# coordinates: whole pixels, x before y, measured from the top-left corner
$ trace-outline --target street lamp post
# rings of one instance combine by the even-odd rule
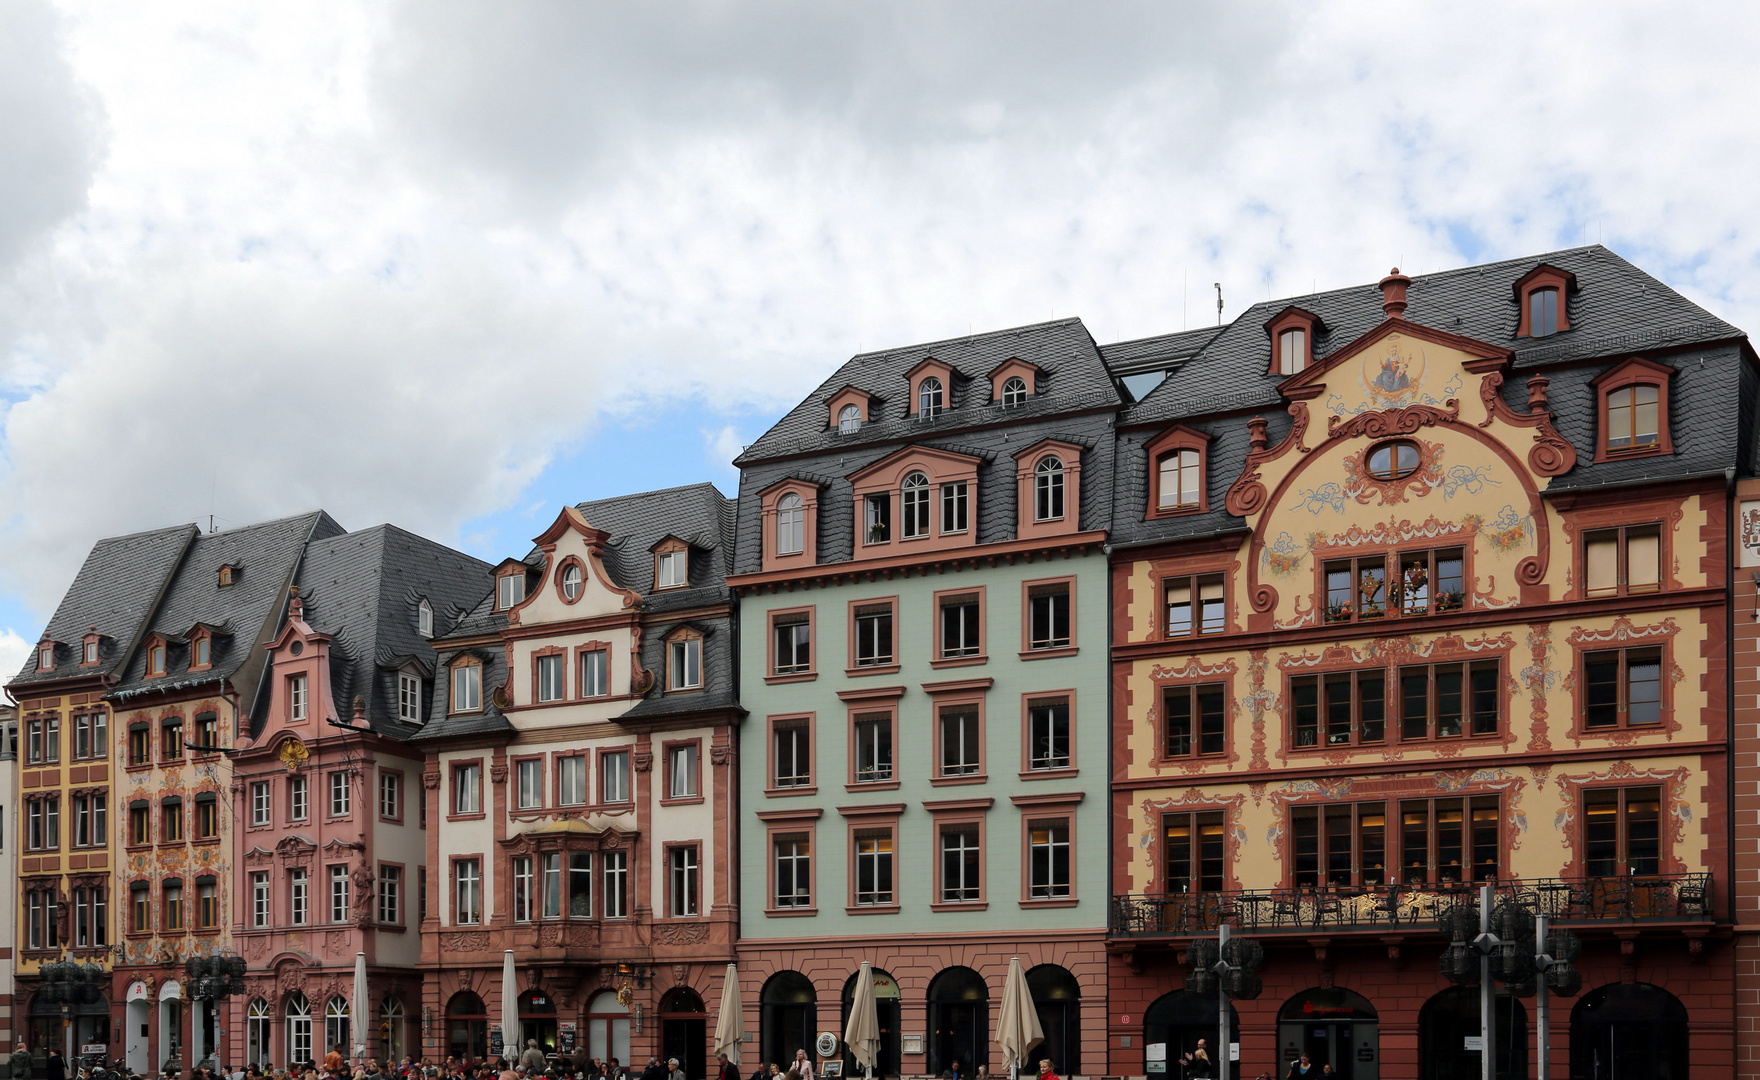
[[[1206,938],[1194,938],[1187,952],[1191,969],[1187,982],[1187,989],[1200,994],[1216,993],[1218,999],[1220,1044],[1218,1048],[1219,1080],[1228,1080],[1230,1071],[1231,1030],[1230,1019],[1230,999],[1250,1000],[1258,997],[1263,988],[1258,972],[1264,956],[1262,945],[1248,938],[1231,938],[1229,924],[1219,925],[1217,941]]]
[[[239,956],[193,956],[185,962],[185,970],[192,1000],[208,1002],[208,1007],[213,1013],[215,1028],[214,1044],[207,1049],[224,1071],[223,1050],[225,1042],[225,1029],[220,1010],[223,1002],[232,995],[245,993],[243,978],[247,963]],[[199,1022],[199,1018],[192,1018],[192,1023]]]
[[[1549,1047],[1548,998],[1553,991],[1568,997],[1580,991],[1582,976],[1570,963],[1580,955],[1581,942],[1569,931],[1549,930],[1545,915],[1537,916],[1512,898],[1494,906],[1494,888],[1487,884],[1481,887],[1478,907],[1464,903],[1448,911],[1440,921],[1440,929],[1450,941],[1439,962],[1442,974],[1457,985],[1478,987],[1480,994],[1480,1047],[1482,1080],[1496,1080],[1496,1032],[1493,1007],[1497,980],[1503,982],[1509,995],[1520,998],[1537,994],[1537,1051],[1539,1058],[1539,1080],[1547,1080]]]
[[[71,1065],[75,1060],[75,1036],[77,1024],[76,1006],[95,1003],[103,999],[101,987],[105,979],[105,972],[100,965],[83,963],[76,961],[57,961],[41,965],[40,972],[43,984],[37,995],[45,1002],[59,1005],[64,1025],[64,1056]]]

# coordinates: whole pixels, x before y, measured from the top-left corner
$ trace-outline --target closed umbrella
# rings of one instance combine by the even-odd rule
[[[879,1034],[873,973],[869,961],[863,961],[860,966],[849,1016],[843,1039],[855,1059],[865,1070],[865,1075],[871,1080],[879,1046]]]
[[[523,1045],[521,1037],[517,1003],[518,994],[513,950],[504,951],[504,959],[501,996],[501,1017],[503,1036],[503,1055],[511,1062],[516,1061]]]
[[[364,1060],[366,1052],[366,1037],[368,1010],[366,958],[364,952],[357,952],[353,988],[353,998],[351,1004],[351,1030],[353,1037],[353,1056],[358,1061]]]
[[[715,1049],[716,1054],[725,1054],[733,1064],[739,1064],[739,1049],[743,1039],[743,1021],[741,997],[736,966],[730,963],[725,971],[719,1009],[714,1035]]]
[[[1027,1056],[1035,1046],[1044,1040],[1044,1035],[1020,960],[1017,956],[1011,960],[1001,1004],[996,1040],[1011,1071],[1011,1076],[1018,1076],[1018,1068],[1027,1061]]]

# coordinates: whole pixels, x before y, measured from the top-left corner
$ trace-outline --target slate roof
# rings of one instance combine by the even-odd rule
[[[1558,431],[1578,449],[1577,468],[1553,480],[1548,490],[1561,491],[1638,480],[1710,475],[1732,465],[1747,473],[1755,468],[1752,407],[1756,377],[1741,357],[1743,332],[1697,306],[1603,246],[1594,245],[1414,277],[1408,293],[1406,320],[1514,350],[1516,375],[1504,383],[1505,398],[1519,411],[1527,411],[1524,373],[1545,374],[1550,381],[1548,401]],[[1271,343],[1263,325],[1291,305],[1313,312],[1326,326],[1313,343],[1318,363],[1381,323],[1384,317],[1380,287],[1372,284],[1254,304],[1184,360],[1145,399],[1121,410],[1112,542],[1122,544],[1205,536],[1243,524],[1221,508],[1227,489],[1241,473],[1248,448],[1244,418],[1257,412],[1266,417],[1274,445],[1291,423],[1269,367]],[[1590,380],[1627,356],[1667,349],[1659,359],[1676,369],[1669,396],[1676,454],[1594,464],[1596,401]],[[1148,476],[1143,444],[1176,421],[1212,435],[1206,479],[1210,512],[1144,522]],[[1517,338],[1516,281],[1543,262],[1576,275],[1576,288],[1567,295],[1568,330],[1543,339]],[[1140,353],[1150,347],[1131,341],[1132,352],[1118,354],[1116,375],[1144,369]],[[1476,387],[1464,386],[1458,390],[1464,412],[1479,409]]]
[[[436,650],[417,632],[417,608],[426,597],[438,613],[473,606],[482,597],[491,567],[482,561],[388,524],[364,530],[316,539],[309,544],[298,577],[306,622],[319,632],[331,635],[332,685],[337,707],[347,721],[356,696],[365,699],[368,724],[383,734],[407,739],[418,729],[397,720],[396,671],[403,659],[414,657],[431,672],[436,666]]]
[[[144,649],[131,659],[110,695],[113,699],[229,680],[244,702],[254,701],[259,677],[266,666],[263,646],[273,637],[285,608],[288,587],[309,540],[342,534],[345,530],[323,511],[318,511],[198,536],[190,544],[146,632],[164,635],[168,640],[166,676],[146,679],[146,659]],[[217,629],[211,645],[211,668],[189,673],[190,646],[182,640],[197,622]],[[219,568],[225,564],[236,568],[234,584],[222,588],[219,583]]]
[[[775,457],[846,449],[879,443],[945,438],[951,433],[975,427],[1091,408],[1117,408],[1121,399],[1092,338],[1079,318],[1060,320],[856,355],[833,372],[819,387],[737,457],[734,464],[742,467]],[[928,358],[947,363],[954,373],[943,414],[929,422],[907,417],[909,390],[906,374]],[[1008,409],[990,402],[989,375],[999,364],[1016,357],[1041,369],[1038,392],[1025,403]],[[855,434],[841,435],[829,428],[829,399],[847,385],[873,394],[869,421]]]
[[[47,626],[47,635],[57,641],[55,670],[37,672],[37,650],[33,647],[23,670],[9,685],[16,697],[28,694],[30,685],[95,673],[113,677],[143,638],[149,618],[187,547],[200,531],[193,523],[103,539],[94,545]],[[83,637],[93,625],[104,636],[97,668],[78,667]]]
[[[498,641],[491,645],[463,646],[460,640],[498,634],[507,626],[505,613],[494,608],[495,597],[491,589],[482,595],[477,602],[445,635],[434,640],[437,673],[432,683],[427,713],[428,720],[412,740],[420,743],[478,734],[504,732],[512,733],[515,729],[496,704],[494,690],[508,683],[505,651]],[[482,686],[482,711],[475,713],[449,714],[450,694],[446,664],[465,651],[474,655],[483,663]],[[479,587],[491,584],[486,573]]]

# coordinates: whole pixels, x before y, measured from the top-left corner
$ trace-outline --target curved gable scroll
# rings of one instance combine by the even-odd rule
[[[1296,400],[1288,406],[1293,425],[1276,447],[1268,447],[1267,422],[1262,416],[1248,421],[1250,449],[1240,477],[1232,484],[1225,498],[1225,507],[1233,516],[1246,517],[1255,514],[1266,506],[1267,492],[1261,480],[1259,466],[1282,457],[1293,447],[1306,455],[1311,449],[1302,443],[1309,421],[1308,407],[1304,401]]]
[[[525,597],[508,611],[509,625],[519,625],[527,608],[535,604],[542,605],[555,617],[579,617],[564,610],[577,605],[563,600],[557,577],[569,563],[586,566],[580,599],[584,600],[589,589],[596,587],[615,598],[619,609],[637,608],[641,603],[641,595],[616,583],[605,567],[603,560],[610,534],[591,525],[575,507],[565,505],[551,526],[534,539],[534,544],[546,555],[539,585],[530,589]],[[538,615],[538,622],[549,621],[544,615]]]

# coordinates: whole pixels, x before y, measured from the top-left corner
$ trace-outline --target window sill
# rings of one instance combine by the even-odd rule
[[[1030,781],[1073,778],[1079,774],[1079,768],[1074,767],[1066,768],[1021,771],[1017,774],[1022,781]]]
[[[768,797],[772,798],[793,796],[816,795],[818,790],[817,785],[808,785],[804,786],[776,787],[765,787],[764,794]]]
[[[381,815],[377,819],[380,823],[384,823],[394,825],[400,825],[404,824],[404,819],[400,817],[388,817]]]
[[[901,911],[901,906],[896,903],[887,905],[870,905],[848,906],[844,909],[847,915],[855,916],[878,915],[895,915]]]
[[[952,776],[946,776],[931,778],[930,782],[931,786],[938,787],[957,786],[983,784],[988,782],[988,775],[983,773]]]
[[[858,666],[844,669],[845,675],[851,678],[886,674],[897,674],[901,669],[901,665],[896,662],[884,665]]]
[[[1145,520],[1156,520],[1194,515],[1204,512],[1205,508],[1203,504],[1169,507],[1165,508],[1159,507],[1151,508],[1145,516]]]
[[[1181,767],[1197,763],[1211,763],[1226,762],[1227,755],[1226,751],[1219,754],[1197,754],[1174,757],[1164,756],[1156,756],[1150,763],[1152,767],[1159,768]],[[1308,752],[1327,749],[1311,747],[1290,747],[1290,752]]]
[[[1034,899],[1023,899],[1018,902],[1018,906],[1023,909],[1069,908],[1078,906],[1079,902],[1078,898],[1073,897]]]
[[[124,766],[126,772],[130,773],[143,772],[153,767],[153,762],[132,762]],[[26,766],[35,768],[39,766]]]
[[[1019,653],[1019,658],[1024,661],[1073,656],[1079,654],[1079,646],[1065,646],[1065,647],[1041,649],[1030,649]]]
[[[986,910],[988,906],[987,901],[961,901],[959,902],[933,902],[929,905],[931,910],[937,912],[980,911]]]
[[[180,848],[185,846],[185,841],[181,838],[169,840],[163,840],[157,843],[156,847],[162,850]]]
[[[816,671],[809,671],[781,674],[773,674],[765,677],[764,682],[771,685],[791,683],[797,683],[815,681],[819,675]]]
[[[845,785],[847,791],[853,792],[868,791],[881,791],[896,790],[900,788],[902,782],[898,779],[882,781],[850,782]]]
[[[221,927],[217,926],[211,927],[200,927],[192,929],[190,932],[193,936],[202,937],[211,937],[217,935],[221,932]]]
[[[931,669],[940,669],[957,667],[982,665],[988,663],[988,656],[984,654],[979,655],[935,659],[930,662]]]
[[[142,844],[140,843],[129,843],[124,846],[125,852],[142,852],[152,850],[153,845],[149,843]]]
[[[376,923],[376,928],[381,932],[387,932],[401,934],[407,931],[407,926],[402,924],[388,923]]]
[[[447,815],[446,820],[451,821],[463,821],[482,820],[486,819],[486,814],[482,812],[474,812],[470,813],[456,813]]]
[[[812,917],[818,915],[817,907],[805,907],[803,908],[765,908],[766,918]]]
[[[1310,746],[1291,746],[1287,748],[1291,755],[1307,755],[1359,751],[1367,752],[1384,751],[1407,747],[1432,747],[1460,744],[1470,745],[1491,743],[1504,739],[1504,731],[1485,734],[1432,737],[1417,739],[1402,739],[1373,743],[1362,743]],[[1217,761],[1222,759],[1222,755],[1203,755],[1206,760]],[[1192,760],[1183,759],[1166,759],[1170,762]]]
[[[215,846],[221,842],[220,838],[216,836],[199,838],[189,841],[190,846],[198,847]]]
[[[663,798],[659,801],[659,805],[664,806],[675,806],[701,804],[705,802],[705,797],[701,795],[672,798]]]
[[[1659,732],[1664,732],[1668,729],[1662,721],[1654,723],[1640,724],[1623,724],[1594,727],[1575,727],[1570,730],[1569,735],[1573,738],[1586,738],[1611,737]],[[1474,738],[1484,738],[1487,736],[1477,736]]]

